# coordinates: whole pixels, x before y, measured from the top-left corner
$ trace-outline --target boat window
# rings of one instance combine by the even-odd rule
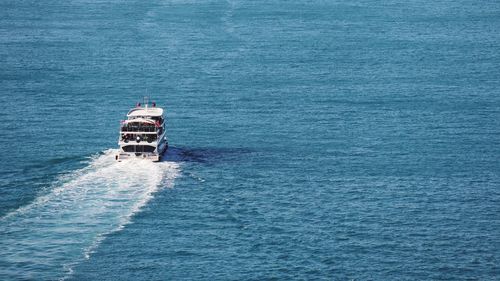
[[[154,146],[142,145],[130,145],[128,146],[123,146],[124,153],[125,152],[132,152],[130,153],[136,152],[140,153],[145,152],[154,152],[155,148]]]
[[[131,145],[129,146],[123,146],[123,151],[126,152],[135,152],[135,147]]]
[[[156,147],[150,146],[143,146],[143,151],[146,152],[154,152],[155,148]]]

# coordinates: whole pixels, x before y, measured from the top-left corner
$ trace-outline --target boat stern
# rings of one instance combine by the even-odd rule
[[[155,162],[157,162],[161,160],[161,156],[156,153],[134,153],[120,152],[115,155],[115,160],[120,161],[128,159],[146,159]]]

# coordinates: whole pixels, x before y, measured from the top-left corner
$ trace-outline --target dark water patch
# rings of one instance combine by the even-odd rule
[[[256,150],[251,149],[247,148],[225,148],[215,147],[197,148],[175,147],[170,146],[163,157],[164,161],[171,161],[188,162],[210,164],[218,163],[223,162],[234,162],[241,161],[247,156],[252,153],[256,153]]]

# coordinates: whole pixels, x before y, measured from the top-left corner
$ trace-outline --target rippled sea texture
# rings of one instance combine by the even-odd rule
[[[298,1],[119,1],[5,0],[0,3],[0,137],[3,142],[0,165],[0,279],[5,280],[305,280],[496,280],[500,278],[500,7],[499,1]],[[114,163],[120,118],[145,94],[167,109],[167,126],[171,148],[161,164],[138,161]]]

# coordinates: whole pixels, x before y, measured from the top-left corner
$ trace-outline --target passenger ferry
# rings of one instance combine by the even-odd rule
[[[120,148],[119,152],[114,158],[119,161],[126,159],[137,157],[147,159],[154,161],[160,161],[163,154],[168,149],[168,142],[165,127],[165,120],[163,116],[164,111],[161,107],[156,107],[156,102],[149,105],[146,98],[143,106],[139,102],[136,107],[130,110],[127,115],[127,120],[121,121],[119,144]]]

